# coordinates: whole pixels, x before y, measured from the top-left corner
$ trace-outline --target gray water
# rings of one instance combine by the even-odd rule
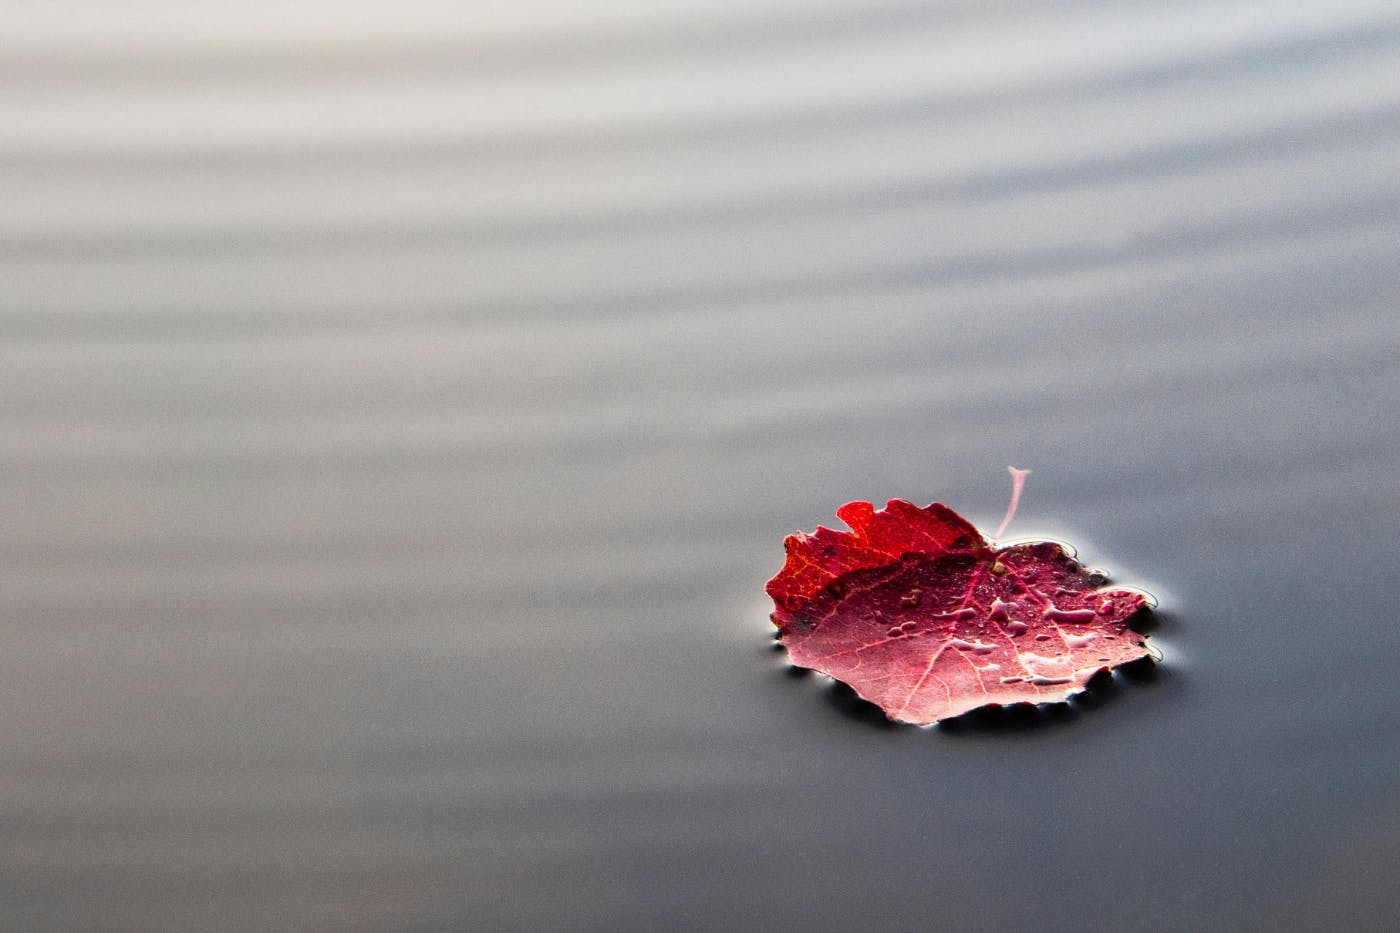
[[[347,13],[330,2],[209,8],[151,3],[6,5],[0,71],[0,927],[19,930],[1246,930],[1389,929],[1400,908],[1396,564],[1400,503],[1400,17],[1392,3],[738,3],[472,7],[408,0]],[[831,684],[794,675],[772,647],[763,582],[781,566],[783,535],[825,521],[847,499],[938,499],[993,527],[1009,493],[1006,464],[1034,469],[1013,533],[1054,535],[1160,600],[1157,671],[1034,716],[976,717],[931,730],[897,728]]]

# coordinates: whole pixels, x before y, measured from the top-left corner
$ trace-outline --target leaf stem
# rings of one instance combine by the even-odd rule
[[[1012,478],[1013,488],[1009,504],[1005,516],[996,531],[992,536],[994,540],[999,538],[1013,519],[1022,493],[1026,476],[1032,471],[1008,466],[1008,470]]]

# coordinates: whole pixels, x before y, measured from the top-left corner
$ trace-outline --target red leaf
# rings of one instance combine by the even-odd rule
[[[852,532],[825,529],[786,538],[787,563],[765,587],[777,606],[772,616],[793,664],[825,673],[843,682],[895,720],[925,725],[987,705],[1061,701],[1080,691],[1094,674],[1148,654],[1140,635],[1127,626],[1128,619],[1148,604],[1144,593],[1101,589],[1102,577],[1085,569],[1056,542],[1039,542],[994,549],[971,524],[938,502],[921,509],[904,500],[892,500],[879,512],[868,502],[850,502],[836,511]]]

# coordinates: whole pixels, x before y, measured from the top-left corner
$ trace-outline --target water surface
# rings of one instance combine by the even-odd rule
[[[349,21],[328,4],[246,5],[205,16],[149,1],[124,24],[35,7],[0,49],[0,264],[0,903],[23,930],[1265,929],[1381,929],[1400,907],[1389,869],[1400,854],[1400,756],[1393,736],[1400,376],[1400,21],[1388,3],[791,4],[778,0],[685,12],[617,1],[581,17],[535,4],[463,13],[425,2],[382,4]],[[823,522],[847,499],[940,499],[990,526],[1005,507],[1007,463],[1034,469],[1014,530],[1074,540],[1085,559],[1161,596],[1159,674],[1035,719],[978,720],[933,730],[888,727],[845,693],[789,672],[772,648],[763,583],[782,563],[782,535]]]

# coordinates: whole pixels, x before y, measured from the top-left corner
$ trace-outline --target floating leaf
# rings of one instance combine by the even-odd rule
[[[1058,702],[1082,690],[1095,674],[1147,655],[1142,636],[1127,625],[1130,618],[1147,607],[1147,596],[1137,591],[1103,588],[1104,577],[1081,566],[1058,542],[1039,542],[997,547],[957,513],[938,502],[921,509],[904,500],[892,500],[879,512],[868,502],[850,502],[836,511],[850,532],[822,528],[786,537],[786,565],[765,587],[777,606],[772,617],[793,664],[822,672],[845,683],[896,721],[926,725],[987,705]],[[1013,516],[1026,471],[1012,470],[1015,491],[999,535]]]

